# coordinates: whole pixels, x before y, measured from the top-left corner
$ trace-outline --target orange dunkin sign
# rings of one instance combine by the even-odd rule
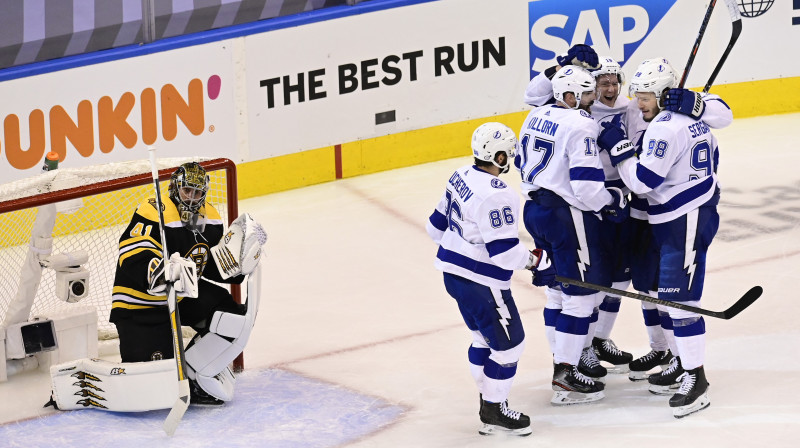
[[[59,153],[59,160],[63,161],[67,154],[67,139],[82,157],[89,157],[95,150],[95,140],[102,153],[110,153],[114,148],[117,139],[125,148],[134,148],[140,141],[147,145],[155,143],[160,135],[166,141],[174,141],[178,132],[178,120],[193,135],[201,135],[205,129],[204,96],[203,82],[196,78],[189,81],[186,99],[173,84],[165,84],[158,92],[152,88],[143,89],[137,97],[134,93],[125,92],[118,98],[103,96],[94,104],[88,100],[80,101],[76,111],[68,111],[59,105],[52,106],[48,112],[35,108],[28,117],[29,148],[22,148],[20,118],[15,114],[9,114],[4,118],[0,148],[11,166],[21,171],[39,165],[49,150]],[[213,100],[219,96],[221,80],[218,75],[213,75],[206,81],[208,97]],[[140,129],[136,129],[127,121],[135,114],[140,114]]]

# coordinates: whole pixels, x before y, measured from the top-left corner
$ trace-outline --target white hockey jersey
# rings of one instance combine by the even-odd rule
[[[587,112],[551,105],[533,109],[528,115],[520,131],[520,150],[515,162],[515,167],[519,170],[522,177],[522,187],[523,193],[544,188],[557,194],[571,205],[583,211],[598,211],[611,202],[612,198],[604,186],[605,177],[596,142],[600,127]]]
[[[706,122],[683,115],[662,110],[647,127],[642,140],[642,151],[638,159],[630,158],[617,166],[623,180],[634,193],[646,196],[649,205],[648,209],[649,221],[655,224],[671,221],[708,201],[715,192],[717,185],[716,167],[717,157],[717,141]]]
[[[433,240],[440,245],[435,263],[438,269],[490,287],[509,289],[513,270],[526,268],[531,252],[521,244],[518,237],[518,219],[520,204],[519,195],[499,178],[472,165],[468,165],[457,169],[449,179],[445,192],[426,225],[426,229]]]

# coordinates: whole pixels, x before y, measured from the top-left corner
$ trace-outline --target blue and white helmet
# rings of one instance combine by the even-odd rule
[[[616,75],[620,84],[624,84],[625,78],[624,73],[621,68],[620,64],[612,58],[605,56],[601,56],[599,59],[600,64],[600,68],[592,72],[591,72],[596,78],[602,75],[609,74]]]
[[[596,87],[596,82],[593,74],[581,67],[571,65],[567,65],[558,70],[551,80],[553,91],[553,95],[556,100],[565,104],[564,98],[564,94],[570,92],[574,94],[577,101],[576,106],[572,109],[576,109],[580,106],[581,97],[584,92],[594,92]]]
[[[675,71],[667,59],[661,58],[655,58],[643,61],[638,67],[630,82],[629,91],[629,96],[634,97],[636,92],[651,92],[655,94],[656,99],[660,101],[661,96],[664,91],[668,89],[677,87],[678,79]]]
[[[471,145],[474,157],[479,160],[489,162],[501,169],[503,173],[507,172],[516,154],[517,144],[517,138],[514,132],[504,124],[496,122],[488,122],[481,125],[473,132]],[[497,154],[503,152],[506,156],[506,163],[500,166],[495,159]]]

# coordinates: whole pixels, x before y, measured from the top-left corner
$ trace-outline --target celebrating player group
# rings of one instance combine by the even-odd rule
[[[531,433],[529,416],[509,408],[507,399],[526,336],[509,288],[512,269],[531,269],[534,285],[545,287],[544,331],[553,357],[552,404],[561,405],[593,402],[604,398],[604,377],[610,372],[628,374],[631,381],[649,381],[649,392],[667,396],[676,419],[709,407],[705,362],[705,323],[702,315],[685,308],[699,307],[703,289],[707,251],[719,226],[718,142],[710,130],[730,125],[733,113],[720,97],[679,88],[677,73],[665,58],[643,60],[628,85],[629,98],[619,93],[626,80],[618,62],[608,57],[599,57],[590,46],[578,44],[556,59],[557,64],[531,79],[523,98],[532,107],[518,135],[501,123],[484,123],[473,133],[472,146],[475,162],[454,172],[426,228],[439,247],[435,266],[443,271],[446,290],[453,297],[473,337],[468,356],[480,396],[481,435],[502,432],[525,436]],[[652,351],[637,358],[617,347],[610,337],[622,299],[618,296],[556,280],[556,276],[606,288],[635,291],[677,305],[665,306],[642,301],[642,315]],[[513,165],[521,176],[521,191],[526,198],[520,214],[519,199],[499,176]],[[517,231],[519,217],[537,246],[530,252],[520,245]]]

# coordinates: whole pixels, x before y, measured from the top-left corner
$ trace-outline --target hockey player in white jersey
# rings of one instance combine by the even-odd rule
[[[677,85],[677,76],[667,60],[659,58],[644,61],[638,68],[631,82],[630,91],[635,96],[644,120],[649,123],[642,139],[642,151],[637,159],[634,144],[624,138],[623,129],[608,122],[598,139],[599,145],[609,152],[611,163],[618,168],[621,178],[634,193],[646,196],[648,203],[648,219],[659,255],[658,298],[700,307],[708,248],[719,226],[719,216],[716,209],[719,198],[716,171],[718,156],[717,142],[707,123],[698,119],[703,110],[695,111],[697,116],[678,114],[662,109],[662,98]],[[663,374],[680,373],[681,385],[669,401],[676,419],[708,407],[710,403],[707,393],[708,385],[704,371],[705,345],[705,326],[703,317],[698,314],[672,308],[659,307],[660,311],[669,313],[669,322],[662,318],[662,326],[673,326],[677,359]],[[704,102],[698,97],[698,104]]]
[[[551,81],[556,104],[532,109],[520,130],[520,154],[514,162],[522,177],[521,190],[529,197],[523,212],[525,226],[537,245],[550,253],[558,275],[610,287],[609,262],[610,248],[602,230],[602,219],[624,220],[627,209],[624,194],[617,188],[605,189],[605,178],[595,141],[600,129],[587,110],[596,97],[594,77],[584,68],[568,65],[558,70]],[[547,288],[547,302],[544,314],[547,338],[554,356],[553,396],[551,403],[558,405],[595,401],[603,398],[603,385],[581,372],[579,366],[594,311],[602,300],[603,294],[573,285],[562,284],[560,288]]]
[[[645,302],[641,303],[643,316],[649,339],[650,352],[631,361],[626,370],[620,365],[631,355],[618,349],[610,338],[610,332],[615,322],[619,305],[619,296],[607,295],[600,307],[595,332],[596,339],[590,340],[598,358],[615,366],[611,371],[622,373],[629,369],[629,378],[633,381],[649,379],[647,373],[659,365],[667,367],[673,357],[670,348],[675,346],[669,317],[666,312],[661,316],[655,305]],[[658,254],[651,241],[647,212],[648,205],[646,199],[635,194],[630,194],[630,220],[612,227],[628,232],[627,236],[617,231],[615,237],[615,263],[613,288],[626,290],[629,277],[635,289],[645,295],[657,296]],[[591,71],[597,82],[597,101],[589,108],[593,118],[599,123],[613,121],[620,124],[628,139],[640,150],[642,136],[648,124],[643,118],[637,102],[619,94],[625,79],[620,66],[613,58],[600,56],[599,69]],[[702,119],[712,128],[723,128],[731,124],[733,119],[731,110],[719,96],[712,94],[701,94],[682,88],[670,88],[664,96],[664,109]],[[560,66],[555,66],[541,73],[531,80],[525,91],[524,101],[531,106],[540,106],[553,102],[551,78]],[[627,195],[629,191],[610,162],[607,152],[603,151],[600,155],[606,177],[606,185],[621,188]],[[585,352],[579,365],[582,371],[596,377],[601,376],[602,370],[590,356],[591,352]],[[625,275],[625,265],[630,267],[629,276]],[[677,377],[672,368],[670,376]],[[670,382],[662,377],[661,382]]]
[[[519,196],[500,179],[498,175],[508,171],[517,149],[517,140],[513,131],[501,123],[489,122],[478,127],[473,134],[471,143],[476,164],[461,167],[451,175],[443,195],[426,225],[427,232],[439,246],[435,266],[443,272],[445,289],[455,300],[472,337],[468,353],[471,372],[480,393],[479,415],[483,425],[479,431],[483,436],[501,432],[522,436],[531,434],[530,417],[508,407],[508,396],[524,345],[525,336],[521,319],[510,290],[510,282],[514,269],[532,270],[534,286],[553,285],[555,273],[545,252],[539,248],[529,252],[518,240]]]

